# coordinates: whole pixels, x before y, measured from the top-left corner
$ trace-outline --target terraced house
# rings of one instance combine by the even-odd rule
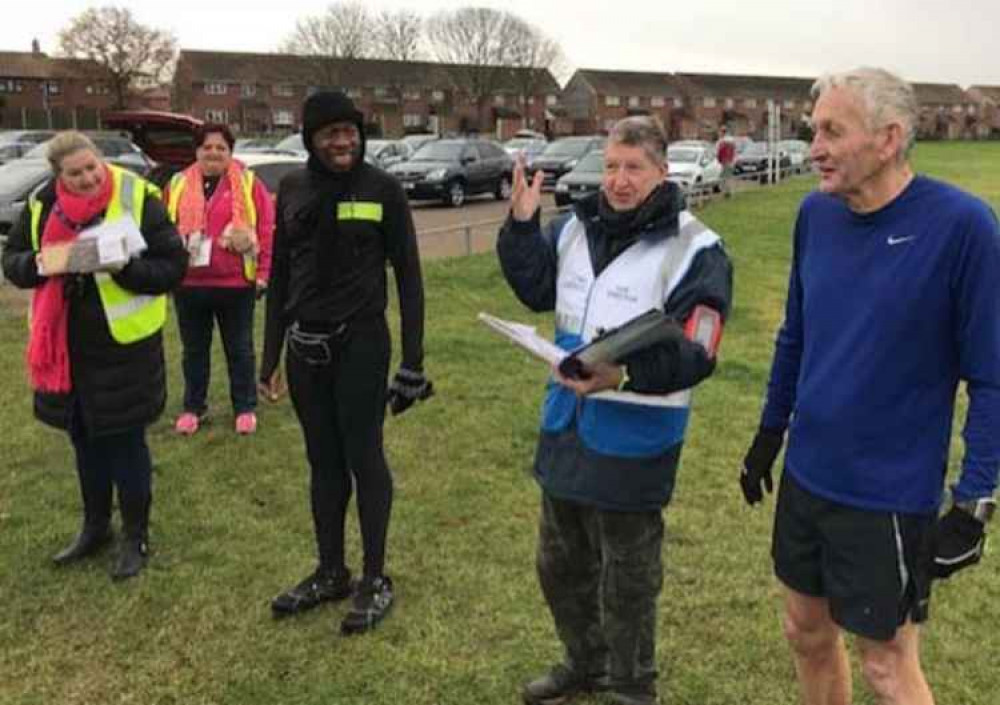
[[[918,139],[973,139],[989,137],[990,133],[989,125],[982,119],[981,107],[969,94],[956,84],[926,83],[912,83],[920,108],[920,120],[917,133]]]
[[[174,79],[174,108],[202,119],[228,123],[244,133],[266,133],[298,130],[301,121],[300,108],[305,98],[320,88],[338,88],[346,91],[368,118],[370,134],[394,137],[409,132],[463,133],[477,131],[506,138],[522,127],[552,133],[559,130],[559,86],[548,70],[482,67],[426,62],[407,62],[367,59],[338,59],[280,54],[264,54],[181,50]]]

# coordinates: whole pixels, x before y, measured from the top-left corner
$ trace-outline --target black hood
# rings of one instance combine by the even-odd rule
[[[319,91],[308,97],[303,106],[303,126],[302,133],[304,146],[310,156],[309,167],[314,170],[328,171],[314,152],[313,137],[318,130],[327,125],[336,122],[351,122],[358,128],[360,139],[360,146],[353,169],[357,168],[363,162],[366,149],[366,139],[363,114],[358,110],[351,99],[341,91]]]

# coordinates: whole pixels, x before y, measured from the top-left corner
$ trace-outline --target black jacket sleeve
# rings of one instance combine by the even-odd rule
[[[416,235],[409,204],[400,184],[394,178],[387,187],[384,201],[386,249],[388,258],[393,267],[399,300],[401,323],[402,368],[422,372],[425,307],[421,265]]]
[[[497,252],[503,274],[517,297],[528,308],[537,312],[554,310],[556,301],[557,261],[556,244],[558,233],[566,221],[566,217],[556,219],[548,224],[543,232],[540,223],[540,210],[536,212],[530,221],[516,221],[510,214],[500,230],[497,245]]]
[[[35,288],[47,279],[39,274],[36,263],[35,252],[32,247],[30,239],[30,222],[31,218],[29,208],[25,207],[9,233],[7,243],[3,246],[2,261],[2,267],[4,275],[11,283],[20,288]]]
[[[266,299],[265,329],[259,374],[259,379],[268,381],[280,363],[285,340],[286,326],[284,311],[288,295],[289,267],[290,262],[283,205],[287,198],[285,185],[290,179],[285,179],[280,187],[276,207],[276,221],[272,244],[272,257],[271,270]]]
[[[188,263],[188,254],[174,224],[170,220],[163,202],[148,189],[144,204],[140,230],[146,242],[147,248],[140,256],[129,261],[124,268],[111,275],[115,282],[125,289],[139,294],[156,295],[168,293],[178,286],[186,274]]]
[[[620,361],[627,369],[629,380],[625,388],[631,392],[665,394],[694,386],[710,375],[715,367],[715,359],[710,357],[707,350],[698,343],[685,339],[680,341],[656,345],[633,354]],[[688,272],[671,294],[665,305],[665,313],[676,321],[685,322],[697,304],[717,310],[724,320],[728,317],[732,296],[732,266],[721,244],[706,249],[697,254]]]

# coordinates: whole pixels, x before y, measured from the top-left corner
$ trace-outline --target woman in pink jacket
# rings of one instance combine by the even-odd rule
[[[217,320],[227,361],[236,432],[244,435],[256,432],[257,420],[255,411],[257,403],[253,325],[255,301],[266,289],[271,263],[274,203],[264,184],[232,157],[234,136],[226,125],[204,124],[196,132],[196,162],[172,178],[165,195],[168,210],[190,252],[189,270],[180,288],[175,291],[174,301],[183,348],[183,371],[185,380],[184,409],[174,424],[177,433],[190,436],[198,431],[207,414],[207,394],[211,368],[210,354],[214,324]]]

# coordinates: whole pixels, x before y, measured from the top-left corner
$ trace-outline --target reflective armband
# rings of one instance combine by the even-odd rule
[[[688,318],[684,327],[685,337],[703,346],[706,350],[710,359],[714,359],[717,352],[723,328],[721,314],[716,310],[704,305],[697,305]]]

